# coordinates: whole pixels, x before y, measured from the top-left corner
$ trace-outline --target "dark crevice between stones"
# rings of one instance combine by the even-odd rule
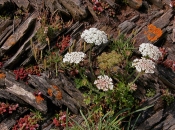
[[[13,17],[14,16],[14,12],[17,10],[17,7],[14,3],[10,2],[5,2],[4,5],[0,5],[0,16],[5,17],[10,16],[8,17]]]

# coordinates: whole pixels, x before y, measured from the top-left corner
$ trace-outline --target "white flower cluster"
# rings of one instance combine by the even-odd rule
[[[152,59],[156,61],[159,60],[160,57],[162,57],[162,54],[158,48],[158,47],[155,46],[149,43],[142,43],[139,48],[140,53],[141,51],[142,56],[147,57],[147,56]]]
[[[98,79],[94,81],[94,83],[98,89],[100,89],[104,91],[106,91],[110,89],[111,91],[113,88],[113,83],[111,78],[110,78],[106,75],[101,75],[97,77]]]
[[[95,43],[95,45],[101,45],[103,43],[107,43],[108,41],[107,34],[103,31],[101,31],[96,28],[91,28],[88,30],[84,30],[81,35],[81,38],[85,40],[85,42],[90,43]]]
[[[81,62],[86,55],[85,53],[81,52],[70,52],[72,53],[68,53],[64,55],[63,62],[66,63],[64,62],[75,63],[80,63],[80,60]]]
[[[134,66],[138,72],[153,73],[154,73],[155,64],[156,63],[151,60],[147,59],[143,57],[141,58],[143,59],[135,59],[132,64],[132,66]]]

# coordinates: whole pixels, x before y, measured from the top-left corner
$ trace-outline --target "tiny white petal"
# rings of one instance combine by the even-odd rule
[[[107,43],[108,41],[107,34],[103,31],[101,31],[96,28],[91,28],[88,30],[84,30],[81,35],[81,38],[85,40],[85,42],[90,43],[94,43],[96,45],[101,45],[103,43]]]
[[[72,53],[68,53],[64,55],[63,62],[76,63],[77,64],[81,62],[86,55],[87,54],[85,54],[82,52],[70,52]]]
[[[154,73],[155,63],[153,61],[142,57],[142,59],[135,59],[132,64],[132,66],[134,66],[138,72],[140,72],[144,71],[146,73]]]
[[[162,54],[158,48],[158,47],[155,46],[149,43],[142,43],[139,47],[139,51],[141,52],[142,56],[147,56],[152,59],[156,61],[159,60],[160,57],[162,57]]]
[[[98,89],[102,89],[103,91],[112,90],[113,88],[113,83],[111,78],[106,75],[101,75],[97,77],[98,79],[94,81],[94,83]]]

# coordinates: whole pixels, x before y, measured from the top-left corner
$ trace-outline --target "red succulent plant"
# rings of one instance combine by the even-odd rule
[[[162,54],[162,59],[161,57],[162,61],[168,54],[167,50],[163,47],[160,47],[159,50]]]
[[[66,111],[62,112],[59,113],[58,115],[57,113],[55,118],[54,116],[53,123],[56,127],[64,127],[62,128],[66,127],[66,119],[66,117],[67,119],[66,114],[67,116]],[[68,122],[67,126],[68,124],[68,126],[72,126],[74,124],[72,122]]]
[[[102,6],[101,2],[100,2],[97,0],[92,0],[93,4],[94,4],[93,9],[95,11],[99,13],[103,12],[104,8]]]
[[[0,102],[0,115],[7,112],[10,113],[11,113],[17,109],[19,105],[17,104],[10,104],[2,102]]]
[[[28,79],[28,74],[35,75],[41,76],[40,75],[40,70],[38,66],[33,66],[31,67],[30,67],[26,69],[22,67],[22,68],[17,69],[13,71],[16,77],[16,80],[20,80],[18,79],[25,81]]]
[[[35,130],[39,128],[39,124],[38,123],[41,119],[34,115],[36,114],[32,113],[29,113],[31,114],[26,115],[22,118],[21,118],[16,122],[18,123],[14,125],[12,129],[13,130]]]
[[[175,61],[174,61],[170,59],[166,59],[162,64],[166,67],[172,69],[170,70],[175,71]]]
[[[69,48],[70,36],[71,35],[66,35],[68,36],[63,36],[62,40],[60,44],[57,43],[56,46],[60,49],[60,53],[62,53],[68,46]]]

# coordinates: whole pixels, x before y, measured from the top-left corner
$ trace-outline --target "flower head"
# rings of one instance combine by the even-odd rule
[[[130,91],[136,91],[137,87],[137,85],[136,84],[131,82],[132,83],[128,83],[128,84]]]
[[[154,73],[155,63],[153,61],[142,57],[142,59],[135,59],[132,64],[132,66],[134,66],[138,72],[153,73]]]
[[[103,43],[107,43],[108,41],[107,34],[103,31],[101,31],[96,28],[91,28],[88,30],[84,30],[82,34],[81,33],[81,38],[85,40],[85,42],[90,43],[95,43],[95,45],[101,45]]]
[[[98,79],[94,81],[94,83],[98,89],[103,89],[101,90],[106,91],[110,89],[111,91],[113,88],[113,83],[111,78],[106,75],[101,75],[97,77],[99,78]]]
[[[75,63],[80,63],[86,55],[85,53],[81,52],[70,52],[72,53],[68,53],[64,55],[63,62],[66,63],[64,62]]]
[[[141,51],[142,56],[146,56],[145,57],[147,56],[156,61],[159,60],[160,57],[162,57],[162,55],[161,51],[158,49],[159,48],[149,43],[142,43],[139,48],[140,53]]]

